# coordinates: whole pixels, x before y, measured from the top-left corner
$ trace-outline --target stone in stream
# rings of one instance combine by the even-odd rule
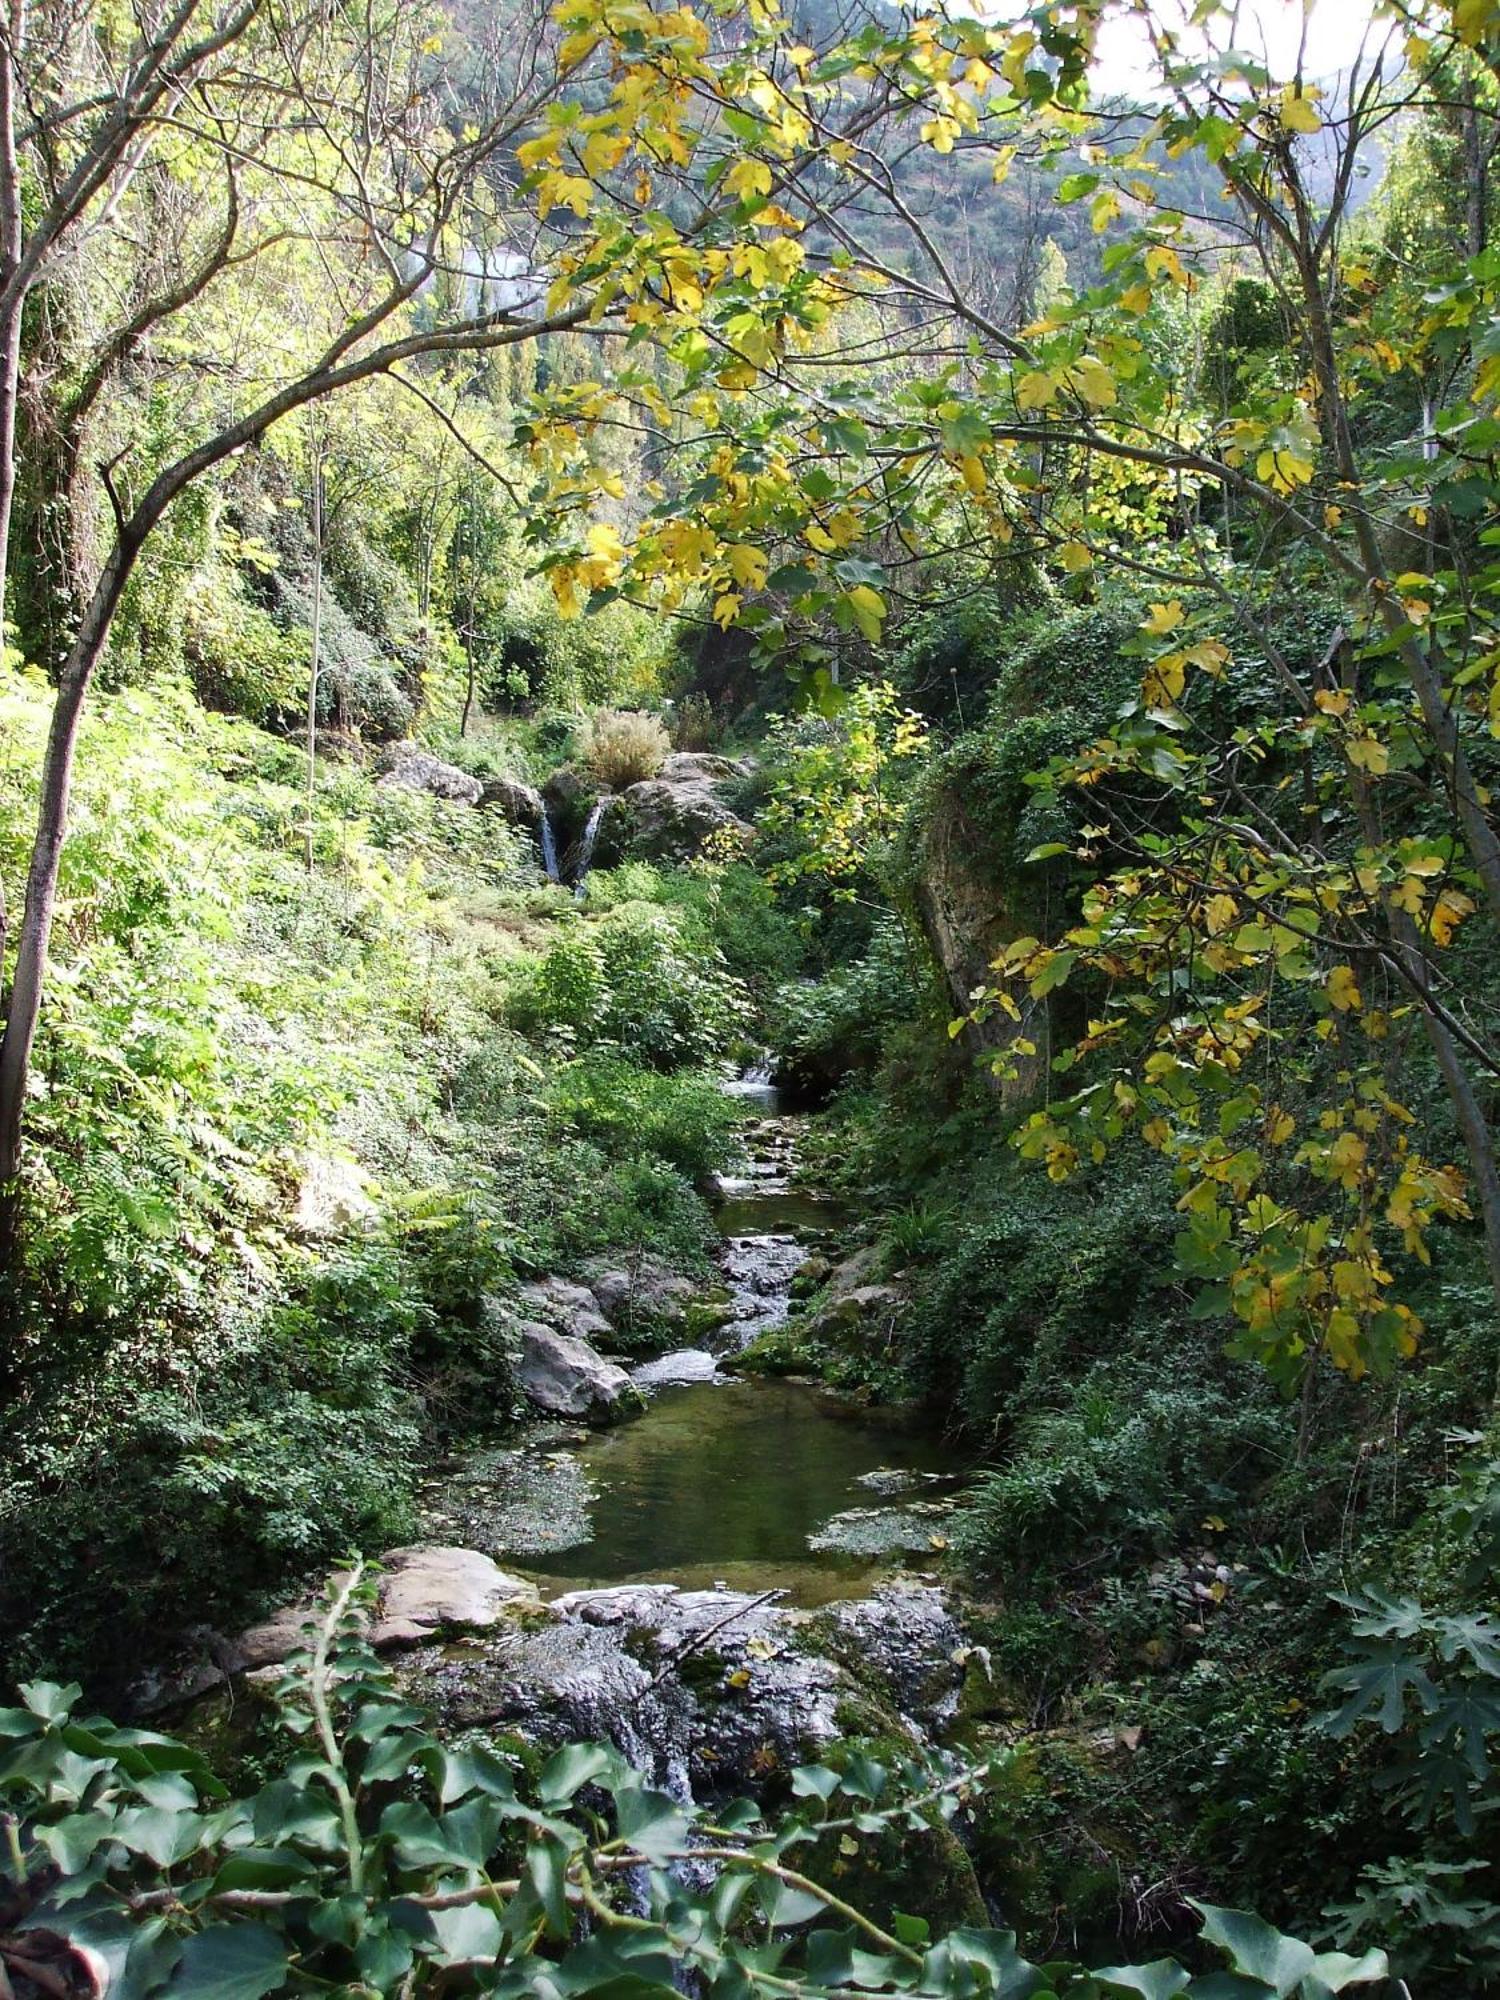
[[[491,1631],[519,1604],[537,1604],[536,1585],[501,1569],[489,1556],[461,1546],[422,1544],[391,1550],[383,1558],[376,1605],[365,1634],[377,1651],[420,1645],[443,1633]],[[165,1684],[148,1705],[190,1699],[214,1687],[230,1675],[277,1667],[308,1646],[308,1628],[325,1606],[322,1595],[303,1598],[240,1633],[233,1641],[215,1646],[213,1663],[199,1666]],[[329,1581],[336,1586],[346,1573],[339,1572]]]
[[[829,1751],[845,1733],[844,1716],[885,1696],[886,1727],[907,1735],[915,1752],[925,1730],[953,1712],[962,1673],[951,1661],[961,1638],[939,1591],[922,1585],[883,1590],[860,1605],[857,1619],[789,1610],[768,1597],[736,1591],[689,1591],[670,1584],[628,1584],[568,1593],[540,1612],[506,1622],[471,1644],[405,1653],[399,1666],[403,1693],[435,1708],[443,1728],[514,1730],[545,1745],[589,1738],[609,1740],[653,1783],[704,1798],[764,1785],[768,1775]]]
[[[548,1276],[520,1287],[519,1296],[528,1318],[545,1323],[574,1340],[591,1344],[602,1340],[607,1342],[612,1332],[611,1324],[601,1311],[593,1293],[585,1286],[557,1276]]]
[[[576,1418],[591,1424],[610,1424],[638,1405],[638,1394],[625,1370],[604,1357],[584,1340],[574,1338],[538,1321],[526,1321],[519,1326],[521,1346],[516,1371],[517,1383],[530,1402],[549,1414]]]
[[[832,1517],[823,1527],[807,1539],[810,1550],[871,1558],[947,1546],[942,1529],[952,1509],[949,1501],[916,1501],[900,1506],[848,1510]]]
[[[632,1369],[631,1378],[638,1388],[647,1389],[711,1381],[718,1376],[718,1357],[705,1349],[681,1349],[672,1351]]]

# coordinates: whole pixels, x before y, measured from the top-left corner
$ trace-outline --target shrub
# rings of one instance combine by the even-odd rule
[[[630,1158],[652,1153],[691,1178],[700,1179],[724,1165],[731,1154],[738,1114],[734,1103],[711,1077],[696,1073],[666,1075],[642,1068],[608,1054],[594,1054],[565,1066],[546,1093],[555,1115],[615,1156]]]
[[[676,701],[673,706],[671,737],[674,748],[681,752],[711,751],[724,735],[722,721],[708,696],[701,692],[689,692]]]
[[[659,718],[637,711],[602,709],[589,718],[577,734],[580,760],[603,790],[618,791],[658,774],[670,750],[670,741]]]
[[[670,913],[651,904],[629,903],[612,910],[596,921],[582,920],[568,926],[544,957],[518,978],[509,1000],[510,1019],[526,1033],[562,1035],[580,1048],[613,1045],[655,1069],[668,1070],[721,1057],[741,1032],[745,1017],[745,995],[716,952],[708,952],[684,935]]]

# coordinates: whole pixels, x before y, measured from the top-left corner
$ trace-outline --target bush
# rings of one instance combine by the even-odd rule
[[[669,912],[649,904],[631,903],[617,907],[595,921],[583,919],[570,924],[547,953],[519,977],[511,992],[508,1010],[512,1024],[533,1035],[560,1035],[580,1048],[612,1045],[654,1068],[668,1070],[721,1057],[742,1030],[747,1009],[742,988],[728,974],[718,953],[706,952],[683,934]]]
[[[658,774],[670,750],[670,739],[658,718],[640,712],[603,709],[590,716],[578,733],[578,752],[580,760],[604,791],[618,791]]]
[[[696,1073],[659,1074],[606,1054],[594,1054],[567,1065],[548,1088],[547,1099],[555,1115],[615,1157],[632,1158],[652,1154],[698,1181],[725,1165],[732,1153],[738,1117],[736,1106],[712,1077]]]
[[[1024,1425],[1005,1468],[982,1479],[966,1507],[959,1538],[966,1559],[982,1573],[1012,1584],[1039,1571],[1075,1570],[1090,1557],[1113,1566],[1160,1551],[1196,1528],[1205,1512],[1227,1505],[1271,1465],[1285,1442],[1284,1416],[1265,1401],[1258,1404],[1180,1365],[1167,1382],[1156,1381],[1149,1370],[1095,1370],[1069,1393],[1064,1408],[1039,1415]]]

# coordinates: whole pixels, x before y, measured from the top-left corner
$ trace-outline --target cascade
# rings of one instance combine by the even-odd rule
[[[561,879],[555,835],[547,805],[544,799],[540,806],[539,833],[542,858],[545,872],[549,881],[560,883]]]
[[[586,885],[599,828],[607,809],[614,802],[611,794],[604,794],[596,800],[589,814],[577,852],[573,886],[575,898],[581,899],[586,892]]]

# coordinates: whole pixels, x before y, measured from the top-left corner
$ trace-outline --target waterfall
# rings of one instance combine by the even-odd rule
[[[590,812],[577,850],[573,886],[575,898],[581,899],[584,895],[599,827],[607,809],[612,802],[612,796],[606,793],[596,800]]]
[[[540,805],[539,834],[542,858],[545,872],[548,880],[556,883],[561,881],[555,835],[547,805],[544,800]]]

